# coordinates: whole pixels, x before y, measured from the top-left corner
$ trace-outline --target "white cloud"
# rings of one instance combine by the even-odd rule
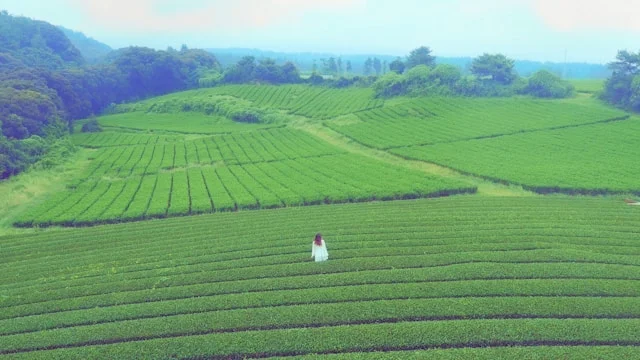
[[[235,0],[231,1],[225,0],[206,1],[200,0],[97,0],[68,0],[75,6],[81,9],[89,22],[95,25],[124,32],[161,32],[168,31],[177,32],[258,29],[279,24],[286,21],[300,20],[306,13],[313,12],[331,13],[362,9],[366,4],[366,0]]]
[[[533,8],[546,24],[555,30],[566,31],[597,30],[612,30],[617,31],[640,32],[640,21],[637,20],[640,15],[640,1],[636,0],[532,0],[532,4]]]

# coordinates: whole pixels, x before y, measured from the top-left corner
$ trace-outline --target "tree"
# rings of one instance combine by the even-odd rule
[[[363,73],[365,76],[371,75],[371,73],[373,69],[373,60],[372,58],[368,58],[365,62],[364,64],[364,68]]]
[[[300,83],[300,74],[298,68],[291,62],[287,62],[281,66],[281,83]]]
[[[326,62],[326,73],[334,75],[338,73],[338,66],[335,58],[334,57],[330,57]]]
[[[337,61],[337,69],[339,74],[343,74],[343,63],[341,57],[338,57],[336,63]]]
[[[385,59],[382,63],[382,73],[383,75],[387,73],[388,65],[387,59],[386,61]]]
[[[405,69],[405,65],[403,61],[399,58],[397,58],[397,59],[390,63],[389,65],[389,69],[393,72],[400,74],[404,73]]]
[[[516,75],[514,72],[514,60],[508,58],[502,54],[488,54],[486,53],[474,59],[471,65],[471,72],[479,78],[484,79],[491,80],[504,85],[511,84],[516,79]]]
[[[223,82],[228,83],[245,83],[250,81],[255,78],[255,70],[256,66],[255,61],[255,57],[251,56],[245,56],[234,65],[226,70],[223,76]]]
[[[353,71],[352,64],[350,60],[347,60],[346,63],[346,71],[347,73],[351,73]]]
[[[422,46],[411,51],[407,58],[406,63],[406,68],[407,70],[419,65],[425,65],[431,67],[435,65],[435,57],[431,55],[432,50],[428,47]]]
[[[274,84],[280,83],[282,75],[281,68],[277,65],[273,59],[266,58],[260,61],[258,65],[255,68],[255,80],[262,81]]]
[[[380,60],[377,57],[373,59],[373,69],[375,70],[376,74],[376,76],[379,76],[381,72],[382,68],[382,64]]]
[[[626,50],[622,50],[617,53],[616,60],[608,65],[612,72],[611,77],[606,81],[603,93],[601,97],[605,100],[615,105],[630,109],[636,111],[640,111],[640,53],[631,53]]]
[[[457,82],[461,79],[461,72],[459,68],[453,65],[445,64],[440,64],[433,68],[429,75],[429,80],[439,85],[441,85],[453,88]]]

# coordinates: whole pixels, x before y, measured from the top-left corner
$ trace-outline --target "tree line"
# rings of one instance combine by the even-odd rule
[[[445,96],[512,96],[518,94],[546,98],[562,98],[570,96],[574,93],[574,86],[547,70],[539,70],[527,79],[519,77],[514,68],[515,61],[502,54],[484,54],[473,59],[470,68],[471,75],[465,76],[459,67],[447,64],[437,64],[430,48],[424,46],[413,50],[405,59],[399,58],[389,64],[390,72],[377,79],[373,86],[377,96],[382,97],[388,97],[405,95],[414,96],[434,95]]]
[[[183,48],[179,51],[173,50],[162,51],[141,47],[130,47],[111,53],[102,65],[87,65],[82,56],[60,29],[47,23],[10,15],[4,10],[0,14],[0,101],[0,178],[5,178],[18,173],[43,156],[55,144],[56,140],[73,129],[73,121],[98,114],[111,104],[139,99],[197,87],[200,79],[210,73],[218,73],[222,70],[215,56],[203,50]]]
[[[619,107],[640,113],[640,50],[637,54],[626,50],[620,50],[616,56],[616,60],[609,64],[609,68],[612,70],[612,75],[605,83],[604,89],[600,96],[604,100]]]

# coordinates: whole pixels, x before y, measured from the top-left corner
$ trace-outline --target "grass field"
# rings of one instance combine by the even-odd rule
[[[603,90],[605,81],[604,79],[571,79],[570,82],[574,85],[577,92],[582,93],[594,94],[599,92]]]
[[[229,356],[302,355],[316,353],[357,353],[465,347],[469,355],[488,352],[480,347],[491,346],[494,354],[517,352],[511,346],[547,345],[534,350],[546,355],[560,352],[564,346],[587,345],[606,355],[609,345],[623,345],[611,353],[640,357],[640,266],[640,210],[609,199],[460,197],[456,198],[301,208],[223,214],[0,238],[3,250],[0,286],[0,353],[13,358],[111,358],[133,353],[143,358]],[[332,259],[327,265],[307,262],[309,241],[316,231],[324,231]],[[460,350],[440,350],[443,356],[454,357]]]
[[[640,206],[626,206],[622,200],[640,194],[639,150],[640,118],[604,106],[591,96],[549,101],[528,99],[400,98],[385,101],[373,98],[370,89],[333,89],[303,86],[243,86],[188,91],[115,107],[116,114],[97,118],[105,132],[71,135],[79,149],[70,165],[26,173],[0,185],[0,234],[0,268],[0,358],[17,359],[235,359],[268,358],[305,359],[461,359],[640,359]],[[308,257],[314,233],[323,232],[331,260],[317,264]],[[240,108],[266,115],[267,124],[241,124],[228,117]]]

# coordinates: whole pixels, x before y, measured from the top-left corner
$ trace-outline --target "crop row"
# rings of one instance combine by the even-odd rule
[[[514,237],[526,230],[526,235],[537,236],[547,234],[555,237],[554,242],[581,235],[586,239],[579,244],[589,245],[632,246],[636,244],[633,240],[637,233],[638,219],[633,207],[621,207],[617,201],[602,201],[587,198],[571,199],[558,198],[551,202],[547,199],[503,199],[462,197],[454,199],[433,199],[427,203],[436,206],[432,209],[422,202],[394,203],[378,203],[365,207],[308,208],[303,212],[311,214],[311,219],[297,216],[298,212],[289,213],[288,224],[330,227],[344,227],[351,231],[339,233],[348,238],[364,236],[383,241],[396,234],[429,232],[435,239],[446,238],[453,240],[447,233],[449,222],[455,222],[456,233],[473,239],[473,231],[485,238],[498,226],[501,236]],[[152,234],[156,237],[163,234],[178,234],[187,238],[205,233],[225,243],[246,246],[251,243],[251,237],[258,232],[250,224],[262,227],[261,233],[267,226],[273,233],[281,233],[283,224],[274,223],[274,215],[268,211],[234,216],[216,216],[213,220],[218,228],[237,229],[231,232],[215,231],[197,218],[184,218],[158,223],[141,223],[121,226],[127,229],[125,238],[118,227],[106,227],[98,235],[90,229],[79,229],[72,232],[48,233],[46,242],[41,241],[42,235],[34,234],[19,235],[20,243],[3,244],[4,258],[7,262],[15,251],[27,256],[33,249],[54,249],[73,245],[77,249],[111,246],[112,242],[101,241],[117,237],[117,245],[135,245],[137,236]],[[171,237],[161,237],[163,242],[169,244],[176,240]],[[97,241],[91,244],[80,241],[88,236]],[[580,228],[575,228],[576,214],[581,222]],[[477,216],[482,216],[486,222],[477,222]],[[520,225],[525,220],[528,226],[521,230]],[[563,225],[550,226],[558,221]],[[370,223],[380,224],[370,228]],[[566,209],[573,209],[570,215]],[[300,234],[291,234],[292,238]],[[418,218],[420,226],[416,227]]]
[[[384,149],[414,145],[426,145],[509,134],[553,128],[568,127],[625,118],[625,113],[605,107],[584,106],[564,103],[524,99],[514,99],[424,98],[409,101],[396,105],[359,113],[355,120],[328,122],[328,126],[368,146]]]
[[[154,145],[104,148],[92,153],[93,162],[76,181],[83,181],[87,178],[122,178],[152,174],[156,174],[162,169],[184,168],[195,165],[211,165],[219,163],[238,164],[265,162],[335,154],[340,153],[340,150],[299,131],[278,129],[247,133],[209,137],[181,142]]]
[[[393,351],[386,350],[382,351],[358,351],[324,354],[316,354],[286,357],[286,359],[293,360],[360,360],[365,359],[388,360],[404,359],[411,360],[427,359],[438,360],[470,359],[483,360],[508,359],[555,359],[578,360],[593,358],[594,359],[630,359],[640,357],[640,347],[635,346],[579,345],[574,346],[566,345],[544,345],[532,346],[524,343],[522,346],[509,345],[505,346],[483,347],[434,347],[428,350],[416,350],[409,347],[405,350]],[[270,357],[267,359],[284,359],[281,357]]]
[[[640,119],[634,118],[626,121],[585,126],[574,128],[515,135],[489,139],[396,149],[391,152],[409,158],[428,161],[493,180],[524,185],[527,188],[540,193],[559,192],[597,194],[623,192],[633,192],[640,193],[640,169],[637,165],[637,161],[640,157],[640,148],[636,145],[640,134]]]
[[[587,252],[582,253],[556,250],[512,250],[508,251],[481,251],[422,255],[390,255],[375,257],[342,257],[335,260],[335,266],[322,272],[326,280],[304,285],[303,288],[325,286],[337,286],[330,281],[352,272],[360,272],[359,276],[349,275],[344,279],[369,279],[369,284],[425,281],[424,276],[429,276],[428,281],[446,281],[472,279],[523,279],[534,278],[601,279],[640,280],[638,265],[620,265],[611,260],[597,261],[604,256],[593,256],[581,259]],[[171,273],[170,269],[159,269],[135,276],[124,276],[102,277],[104,282],[88,284],[85,280],[33,285],[29,287],[3,290],[4,298],[0,306],[3,310],[3,318],[50,312],[46,309],[61,309],[53,306],[59,300],[83,299],[82,306],[87,306],[92,302],[89,298],[110,295],[112,300],[115,293],[122,293],[118,303],[135,303],[139,293],[150,289],[171,288],[184,294],[185,286],[209,283],[209,293],[228,293],[232,287],[246,291],[286,289],[289,282],[316,276],[319,269],[303,263],[307,256],[299,253],[282,257],[273,261],[232,261],[225,264],[197,264],[181,267],[177,273]],[[545,275],[540,275],[539,270],[546,267],[549,272]],[[268,283],[272,286],[279,281],[283,284],[270,288],[264,288]],[[473,274],[463,274],[470,268],[476,269]],[[256,284],[253,280],[261,279],[266,284]],[[69,303],[62,308],[72,309]],[[250,290],[249,284],[259,288]],[[537,277],[526,272],[531,270]],[[413,269],[412,273],[402,270]],[[216,274],[215,278],[211,279],[211,274]]]
[[[456,198],[239,212],[0,237],[3,250],[0,285],[0,352],[10,358],[73,358],[190,357],[231,358],[340,353],[356,356],[361,352],[400,350],[403,355],[415,349],[496,347],[490,354],[501,354],[505,346],[565,345],[616,346],[615,351],[601,351],[596,354],[634,355],[627,349],[638,346],[640,261],[638,257],[638,210],[611,198],[493,198],[464,196]],[[217,175],[218,166],[166,174],[169,189],[186,182],[190,193],[212,193],[201,170],[208,169]],[[308,261],[310,240],[316,231],[324,232],[332,259],[323,265]],[[229,166],[220,178],[244,179],[239,166]],[[110,193],[130,191],[111,186],[102,197],[112,199]],[[173,192],[167,190],[166,204],[173,204]],[[584,354],[579,351],[565,350],[570,357]],[[193,179],[201,179],[204,186],[196,187]]]
[[[73,143],[77,145],[91,148],[95,148],[128,145],[151,145],[176,142],[182,140],[181,136],[154,135],[150,134],[120,132],[106,131],[108,132],[88,133],[80,133],[72,135]]]
[[[474,347],[527,345],[534,343],[553,345],[637,345],[640,334],[640,319],[624,319],[613,321],[609,319],[493,319],[486,320],[423,321],[337,326],[309,327],[224,333],[191,332],[158,339],[147,339],[143,336],[136,337],[137,341],[56,350],[23,353],[30,358],[117,358],[128,355],[152,359],[166,358],[167,351],[171,351],[172,356],[180,358],[207,357],[234,357],[276,355],[292,355],[356,351],[419,349],[443,347]]]
[[[272,290],[212,295],[198,292],[184,293],[182,298],[161,298],[161,293],[143,302],[124,302],[114,305],[96,302],[97,296],[72,299],[53,312],[46,312],[47,308],[51,309],[54,302],[40,303],[30,307],[22,307],[22,312],[17,312],[15,308],[9,310],[12,317],[0,320],[0,336],[4,335],[93,324],[185,314],[238,309],[247,309],[268,307],[384,300],[417,299],[483,299],[518,298],[522,297],[550,299],[554,297],[567,303],[572,297],[584,302],[593,297],[597,300],[618,298],[634,301],[640,298],[640,293],[633,280],[563,279],[517,279],[487,280],[478,279],[441,282],[426,282],[355,284],[349,286],[313,287],[284,290]],[[130,301],[139,299],[139,297],[131,296]],[[80,303],[84,298],[88,303]],[[97,303],[100,307],[90,307]]]
[[[428,197],[467,192],[474,192],[474,188],[463,183],[438,177],[426,176],[418,172],[380,163],[354,155],[334,155],[322,157],[226,166],[159,173],[155,182],[144,177],[132,176],[126,180],[98,181],[88,190],[88,182],[74,190],[67,190],[68,197],[61,201],[57,207],[65,210],[53,218],[51,212],[34,210],[15,222],[20,226],[64,225],[68,226],[121,221],[151,217],[160,217],[216,211],[221,211],[359,201]],[[131,176],[137,168],[145,173],[149,172],[148,165],[153,159],[149,153],[160,153],[148,147],[141,147],[129,152],[129,156],[118,156],[111,165],[121,176]],[[183,159],[186,165],[187,152],[178,151],[179,146],[174,149],[174,164]],[[137,192],[152,193],[151,198],[138,198]],[[40,206],[44,208],[50,205],[46,202]],[[165,145],[164,158],[168,158]],[[146,199],[150,200],[144,209]]]
[[[100,342],[123,342],[141,338],[148,339],[187,334],[192,334],[315,326],[327,326],[420,320],[424,321],[473,319],[548,318],[570,319],[575,318],[614,318],[640,319],[640,298],[614,298],[542,297],[532,298],[524,297],[478,298],[469,297],[461,299],[432,299],[384,300],[269,307],[196,313],[126,321],[126,327],[122,322],[117,322],[9,335],[2,336],[3,343],[0,352],[9,352],[75,346]],[[316,314],[323,314],[320,319]]]
[[[163,131],[175,134],[224,134],[249,132],[261,129],[280,127],[278,123],[269,123],[249,124],[236,122],[224,116],[213,114],[206,114],[179,110],[175,112],[165,113],[158,113],[154,107],[160,100],[155,98],[147,100],[153,104],[144,110],[149,112],[136,111],[104,116],[98,118],[99,123],[104,127],[110,130],[132,130],[150,132],[159,131]],[[190,95],[180,94],[172,94],[168,96],[184,97]],[[203,101],[211,103],[216,101],[207,98]],[[185,100],[188,102],[192,100],[188,96]],[[174,136],[180,139],[179,135],[172,135],[168,138]],[[131,104],[135,107],[137,104]]]
[[[402,243],[393,248],[386,248],[375,245],[368,249],[350,248],[335,250],[336,255],[331,257],[341,262],[361,256],[368,259],[384,256],[391,257],[388,261],[393,262],[398,260],[392,257],[405,256],[411,257],[403,267],[412,266],[430,259],[433,260],[433,265],[445,265],[451,263],[462,263],[471,259],[480,259],[488,262],[497,261],[485,252],[504,252],[509,261],[517,261],[519,256],[525,253],[531,255],[531,261],[565,261],[570,258],[583,263],[592,263],[630,265],[640,265],[630,256],[591,253],[587,251],[578,251],[562,248],[524,243],[506,244],[494,243],[481,247],[468,245],[470,249],[465,251],[463,246],[451,247],[407,246]],[[277,265],[288,266],[298,261],[302,253],[299,246],[280,246],[276,248],[285,254],[277,255],[275,250],[271,251],[261,249],[252,251],[248,250],[225,253],[215,256],[190,257],[183,253],[177,252],[183,259],[179,264],[173,265],[160,262],[143,263],[129,266],[121,265],[116,273],[110,274],[109,280],[102,283],[105,287],[107,283],[122,282],[133,280],[146,280],[160,276],[187,275],[204,271],[215,271]],[[49,280],[45,283],[34,281],[2,286],[2,291],[9,295],[19,295],[35,291],[66,289],[74,287],[74,291],[80,291],[80,287],[93,287],[95,278],[103,275],[78,272],[72,279]],[[366,260],[358,260],[365,268],[372,265]],[[263,257],[257,256],[261,252],[265,253]],[[231,256],[244,256],[244,258],[235,258]],[[129,255],[124,250],[121,255]],[[35,271],[42,271],[36,267]]]
[[[384,101],[374,98],[372,89],[365,88],[335,89],[312,87],[301,85],[271,86],[257,86],[235,85],[210,89],[211,93],[230,95],[252,101],[256,106],[288,110],[292,113],[313,118],[329,118],[384,106]]]

